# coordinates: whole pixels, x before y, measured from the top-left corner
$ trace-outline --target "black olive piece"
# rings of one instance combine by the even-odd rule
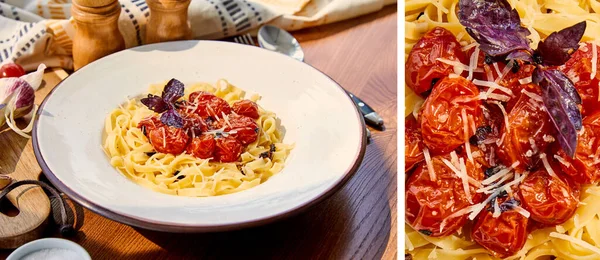
[[[141,132],[142,130],[143,135],[147,136],[146,126],[145,125],[141,127]]]
[[[504,168],[503,166],[496,166],[488,168],[485,171],[485,177],[486,179],[494,175],[500,171],[500,170]]]
[[[551,13],[554,11],[552,9],[548,9],[547,8],[546,13]]]
[[[513,64],[513,67],[511,69],[512,73],[518,73],[519,69],[520,71],[520,66],[518,62],[516,60],[512,60]]]
[[[498,194],[499,199],[500,198],[503,198],[508,196],[508,194],[506,190],[504,190]]]
[[[259,158],[269,158],[269,152],[267,151],[268,152],[264,152],[259,155]]]
[[[419,232],[425,235],[430,236],[432,233],[432,231],[423,229],[417,231],[419,231]]]
[[[431,83],[431,87],[432,89],[439,80],[439,78],[435,78],[433,79],[432,79]]]
[[[185,178],[187,176],[183,175],[180,175],[176,177],[178,178],[176,179],[180,180]]]
[[[493,57],[489,55],[485,54],[485,61],[484,59],[485,64],[488,64],[489,65],[493,63],[494,61]]]
[[[259,128],[255,128],[254,130],[256,134],[257,133],[259,132]]]
[[[405,254],[405,260],[412,260],[413,259],[411,254]]]
[[[487,125],[488,126],[482,126],[477,128],[475,134],[472,136],[471,136],[469,140],[472,145],[477,145],[484,141],[487,137],[488,135],[492,133],[492,129],[491,126]]]
[[[271,144],[270,147],[270,152],[275,152],[276,151],[276,147],[275,144]]]
[[[157,153],[155,152],[148,152],[145,154],[149,157],[153,156],[153,155]]]
[[[416,20],[418,20],[423,14],[424,16],[424,12],[422,12],[417,16]]]
[[[533,59],[534,63],[539,64],[540,64],[544,61],[543,60],[540,54],[536,52],[536,53],[533,54]]]

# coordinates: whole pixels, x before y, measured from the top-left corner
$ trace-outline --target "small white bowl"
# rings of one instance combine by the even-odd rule
[[[13,253],[8,256],[7,260],[19,260],[28,255],[35,252],[46,249],[66,249],[70,250],[74,252],[78,255],[80,260],[91,260],[91,257],[85,249],[79,245],[71,241],[65,239],[53,238],[44,238],[27,243],[16,249]]]

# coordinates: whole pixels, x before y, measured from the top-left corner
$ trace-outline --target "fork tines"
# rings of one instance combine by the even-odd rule
[[[255,43],[252,38],[250,34],[245,34],[234,38],[234,41],[237,43],[248,45],[255,45]]]

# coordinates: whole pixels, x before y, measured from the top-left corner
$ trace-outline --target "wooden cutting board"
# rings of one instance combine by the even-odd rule
[[[27,242],[40,238],[47,224],[50,213],[50,202],[41,187],[25,185],[14,190],[7,195],[8,201],[4,202],[0,211],[0,249],[9,249],[16,248]],[[36,160],[32,146],[32,140],[20,136],[5,126],[0,129],[0,175],[10,176],[14,181],[25,180],[38,180],[42,171]],[[35,104],[39,105],[53,88],[68,75],[63,69],[47,69],[44,75],[44,81],[35,94]],[[5,210],[12,207],[5,203],[11,203],[17,210]]]

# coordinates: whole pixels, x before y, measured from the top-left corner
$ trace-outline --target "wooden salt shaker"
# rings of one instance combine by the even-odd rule
[[[71,12],[76,24],[76,32],[73,41],[73,49],[74,69],[76,70],[100,58],[118,51],[125,49],[125,42],[118,28],[118,20],[121,10],[118,0],[73,0]]]
[[[146,44],[162,42],[168,41],[185,40],[191,39],[191,29],[188,23],[188,8],[191,0],[146,0],[150,10],[150,16],[146,28]]]

